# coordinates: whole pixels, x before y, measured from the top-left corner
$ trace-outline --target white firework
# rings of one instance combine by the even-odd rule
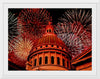
[[[77,22],[79,23],[74,22],[72,25],[72,23],[66,24],[68,23],[58,23],[57,28],[56,26],[55,31],[57,35],[61,40],[65,42],[66,45],[69,49],[73,57],[74,57],[80,53],[84,50],[86,50],[88,46],[89,48],[91,45],[91,33],[86,31],[81,24],[82,23]]]
[[[19,37],[17,37],[17,39],[16,37],[11,45],[13,47],[13,51],[17,57],[21,60],[22,60],[26,61],[30,51],[33,45],[33,41],[30,40],[30,39]]]

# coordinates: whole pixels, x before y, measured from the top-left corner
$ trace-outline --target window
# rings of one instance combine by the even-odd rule
[[[43,64],[42,63],[42,57],[40,57],[39,60],[39,65]]]
[[[51,32],[51,29],[48,29],[47,32]]]
[[[58,66],[60,63],[60,59],[61,58],[57,57],[57,62]]]
[[[45,60],[45,64],[49,63],[48,62],[48,57],[46,55]]]
[[[47,31],[48,33],[48,30]]]
[[[34,62],[34,66],[36,66],[37,59],[35,59]]]
[[[50,53],[56,53],[54,51],[50,51]]]
[[[69,62],[67,60],[67,67],[69,67]]]
[[[53,47],[53,45],[50,46]]]
[[[48,45],[45,46],[48,47]]]
[[[63,58],[63,66],[65,66],[65,60]]]
[[[58,54],[60,54],[60,52],[55,52]]]
[[[39,47],[42,48],[42,46]]]
[[[51,60],[51,64],[54,64],[54,57],[52,55]]]
[[[49,32],[51,32],[51,29],[49,29]]]

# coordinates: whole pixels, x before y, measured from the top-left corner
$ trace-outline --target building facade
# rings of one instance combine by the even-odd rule
[[[74,68],[72,69],[79,70],[83,70],[88,71],[92,70],[92,48],[90,46],[90,48],[85,51],[84,51],[73,59],[72,61],[71,59],[71,63]]]
[[[69,52],[68,53],[68,49],[62,40],[57,37],[55,33],[54,35],[54,30],[52,25],[51,24],[50,22],[46,27],[46,29],[45,33],[42,38],[39,39],[35,41],[35,45],[34,43],[32,50],[30,52],[30,56],[29,54],[28,59],[26,65],[26,70],[70,70],[71,68],[71,56]]]

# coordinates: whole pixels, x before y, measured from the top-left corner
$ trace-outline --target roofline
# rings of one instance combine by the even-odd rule
[[[72,59],[72,61],[75,61],[77,59],[82,56],[83,58],[84,54],[86,54],[89,53],[90,51],[92,51],[92,47],[91,46],[87,50],[85,50],[74,58]],[[83,56],[82,55],[83,55]]]
[[[69,52],[67,50],[67,52],[63,50],[51,48],[47,48],[45,49],[40,49],[33,52],[31,51],[27,58],[28,61],[29,59],[29,57],[35,52],[37,52],[43,50],[52,50],[50,49],[61,51],[67,54],[70,58],[71,60],[71,56]],[[31,52],[32,52],[32,53],[31,54]]]

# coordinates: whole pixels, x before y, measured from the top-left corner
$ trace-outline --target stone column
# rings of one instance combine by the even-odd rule
[[[62,52],[61,54],[60,61],[60,65],[63,66],[62,57]]]
[[[65,66],[67,69],[67,58],[65,58]]]
[[[32,58],[32,69],[34,66],[34,55]]]
[[[39,55],[37,53],[37,63],[36,61],[38,67],[39,65]]]
[[[42,59],[43,57],[42,61],[42,65],[46,64],[45,63],[45,59],[44,52],[42,54]]]
[[[49,50],[49,52],[48,55],[49,53],[48,58],[48,64],[51,64],[51,55]]]
[[[54,64],[57,65],[57,53],[55,52]]]

